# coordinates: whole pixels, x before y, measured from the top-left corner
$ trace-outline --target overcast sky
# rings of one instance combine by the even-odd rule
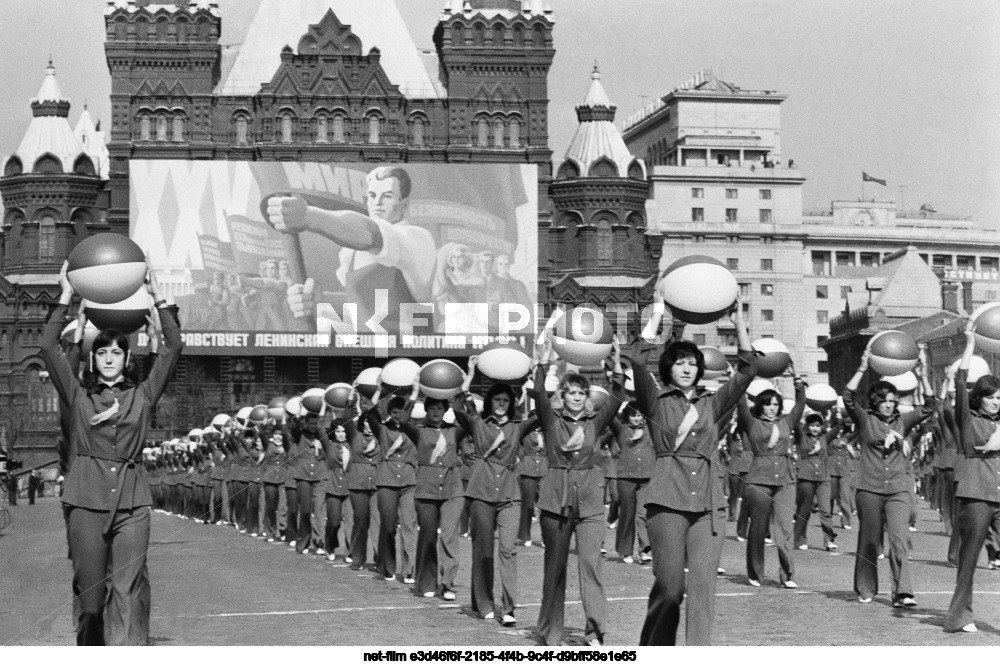
[[[839,0],[835,2],[620,0],[545,0],[554,8],[556,58],[550,73],[550,146],[558,164],[577,126],[573,107],[584,99],[593,62],[599,63],[608,95],[618,107],[618,120],[656,96],[661,96],[703,68],[712,68],[716,76],[745,88],[778,90],[789,97],[782,105],[782,150],[785,160],[793,158],[806,177],[805,208],[828,208],[831,200],[856,198],[861,194],[861,170],[890,182],[887,188],[868,185],[868,196],[905,201],[909,209],[929,202],[940,212],[974,216],[986,225],[1000,226],[1000,0],[949,2],[937,0]],[[4,0],[0,20],[0,42],[8,55],[0,83],[0,156],[14,152],[30,120],[29,99],[36,94],[50,53],[64,93],[73,100],[70,121],[74,122],[86,98],[94,116],[108,122],[110,80],[103,52],[103,0]],[[433,48],[431,36],[444,0],[396,0],[418,47]],[[255,0],[221,0],[224,22],[226,7]]]

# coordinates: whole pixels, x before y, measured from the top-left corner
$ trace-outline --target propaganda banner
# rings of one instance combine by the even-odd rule
[[[537,296],[537,167],[533,165],[481,164],[367,164],[177,160],[133,160],[130,165],[130,235],[149,255],[160,281],[174,294],[183,312],[185,342],[190,353],[214,354],[441,355],[441,349],[471,353],[498,338],[512,338],[530,345],[536,326],[534,315]]]

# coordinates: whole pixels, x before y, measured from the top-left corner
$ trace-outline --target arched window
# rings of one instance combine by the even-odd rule
[[[291,113],[287,112],[280,115],[280,143],[291,143],[293,140],[293,117]]]
[[[159,142],[164,142],[168,141],[168,125],[167,116],[162,113],[157,115],[156,120],[157,120],[156,131],[156,140]]]
[[[611,267],[613,264],[613,236],[611,224],[607,219],[603,219],[598,222],[597,229],[597,259],[599,267]]]
[[[541,25],[535,25],[533,29],[533,46],[538,47],[543,47],[545,44],[545,28]]]
[[[184,142],[184,131],[185,119],[183,114],[175,111],[172,120],[172,137],[174,142]]]
[[[139,119],[139,132],[140,134],[139,139],[142,141],[151,141],[151,122],[149,114],[142,114]]]
[[[120,16],[115,23],[115,39],[119,41],[125,41],[127,38],[128,27],[126,17]]]
[[[77,174],[86,175],[96,175],[96,171],[93,162],[90,157],[82,153],[75,161],[73,167],[73,172]]]
[[[411,141],[414,146],[424,146],[424,119],[418,116],[413,118],[411,129]]]
[[[234,121],[235,129],[235,144],[238,146],[244,146],[248,145],[248,128],[249,122],[247,116],[243,114],[235,115]]]
[[[513,47],[524,47],[524,28],[520,25],[516,25],[513,30]]]
[[[376,144],[380,142],[380,117],[373,115],[368,117],[368,135],[367,142],[371,144]]]
[[[144,41],[148,39],[148,24],[147,20],[143,18],[136,19],[136,37],[138,41]]]
[[[489,130],[489,124],[486,118],[479,118],[477,122],[478,136],[478,145],[485,148],[488,144]]]
[[[15,156],[11,156],[7,161],[3,172],[5,176],[20,175],[23,171],[23,164],[19,157]]]
[[[45,153],[36,160],[33,166],[32,172],[37,173],[59,173],[63,171],[63,163],[51,153]]]
[[[509,144],[511,148],[520,147],[520,142],[521,124],[519,118],[512,117],[509,121]]]
[[[156,22],[156,37],[158,41],[166,41],[168,36],[169,20],[165,17],[160,17]]]
[[[56,219],[50,214],[46,214],[39,220],[38,243],[38,257],[40,261],[44,261],[51,260],[55,254],[55,235]]]
[[[493,121],[493,147],[504,147],[504,124],[502,119],[498,118]]]
[[[345,139],[344,124],[345,124],[343,115],[338,114],[333,116],[333,141],[336,143],[344,143]]]
[[[316,142],[320,143],[324,143],[328,142],[328,124],[329,122],[327,116],[322,114],[316,117]]]
[[[32,427],[41,427],[54,424],[59,408],[57,392],[51,382],[43,381],[40,374],[41,368],[36,366],[32,366],[27,370],[26,377],[27,390],[30,408],[30,421]]]
[[[474,43],[476,46],[480,46],[484,44],[485,38],[485,27],[482,23],[478,23],[473,27]]]
[[[188,41],[188,21],[182,17],[179,17],[176,22],[176,27],[177,41],[182,43]]]

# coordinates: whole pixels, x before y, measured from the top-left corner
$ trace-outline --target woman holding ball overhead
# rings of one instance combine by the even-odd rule
[[[915,371],[920,378],[925,402],[919,409],[901,415],[898,410],[897,390],[893,384],[883,380],[875,381],[867,390],[867,408],[860,403],[856,392],[867,370],[871,351],[870,344],[862,356],[857,372],[847,385],[843,395],[844,405],[858,428],[860,456],[856,481],[856,506],[860,522],[854,576],[854,588],[860,603],[869,603],[878,590],[877,561],[884,531],[888,536],[892,586],[892,605],[899,608],[915,606],[907,550],[912,480],[907,471],[910,446],[907,437],[913,428],[933,415],[936,403],[924,370],[924,354],[921,349]]]
[[[77,454],[67,479],[63,498],[74,573],[73,590],[79,591],[82,612],[77,627],[78,645],[99,645],[110,644],[146,645],[149,637],[149,598],[135,598],[144,589],[139,579],[145,570],[150,534],[150,494],[145,475],[138,472],[152,412],[167,383],[181,351],[182,341],[176,319],[164,308],[168,305],[151,269],[147,268],[146,285],[158,311],[165,342],[162,354],[145,381],[136,384],[132,371],[128,337],[113,329],[103,330],[94,341],[82,385],[60,348],[59,337],[74,290],[67,277],[67,262],[60,273],[61,296],[45,327],[41,347],[51,380],[64,403],[71,408],[71,447]],[[111,593],[106,595],[108,560],[115,562],[110,579]]]
[[[675,645],[681,606],[686,591],[686,646],[711,644],[717,571],[724,539],[726,505],[717,470],[720,463],[718,449],[720,416],[731,412],[756,374],[756,366],[742,312],[742,303],[737,291],[733,320],[738,338],[739,360],[736,374],[713,395],[696,386],[704,371],[704,356],[696,344],[685,341],[667,342],[659,361],[659,372],[665,388],[660,390],[651,374],[640,362],[633,365],[636,403],[648,422],[656,456],[646,498],[647,528],[652,549],[654,581],[650,594],[647,613],[639,645]],[[648,339],[654,335],[665,307],[659,287],[654,292],[654,312],[644,337]]]
[[[958,430],[958,454],[962,461],[956,465],[958,486],[956,496],[959,505],[955,529],[959,531],[960,545],[956,588],[945,619],[945,631],[977,632],[972,612],[973,579],[978,558],[990,528],[1000,531],[1000,489],[997,484],[1000,473],[1000,379],[991,375],[981,376],[969,393],[966,381],[976,343],[972,319],[966,329],[966,347],[955,377],[955,417]]]

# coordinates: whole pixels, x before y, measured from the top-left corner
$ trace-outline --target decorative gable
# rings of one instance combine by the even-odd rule
[[[352,33],[350,26],[342,24],[330,8],[318,24],[308,26],[309,30],[300,40],[298,46],[298,54],[305,55],[362,56],[362,45],[360,39]]]

